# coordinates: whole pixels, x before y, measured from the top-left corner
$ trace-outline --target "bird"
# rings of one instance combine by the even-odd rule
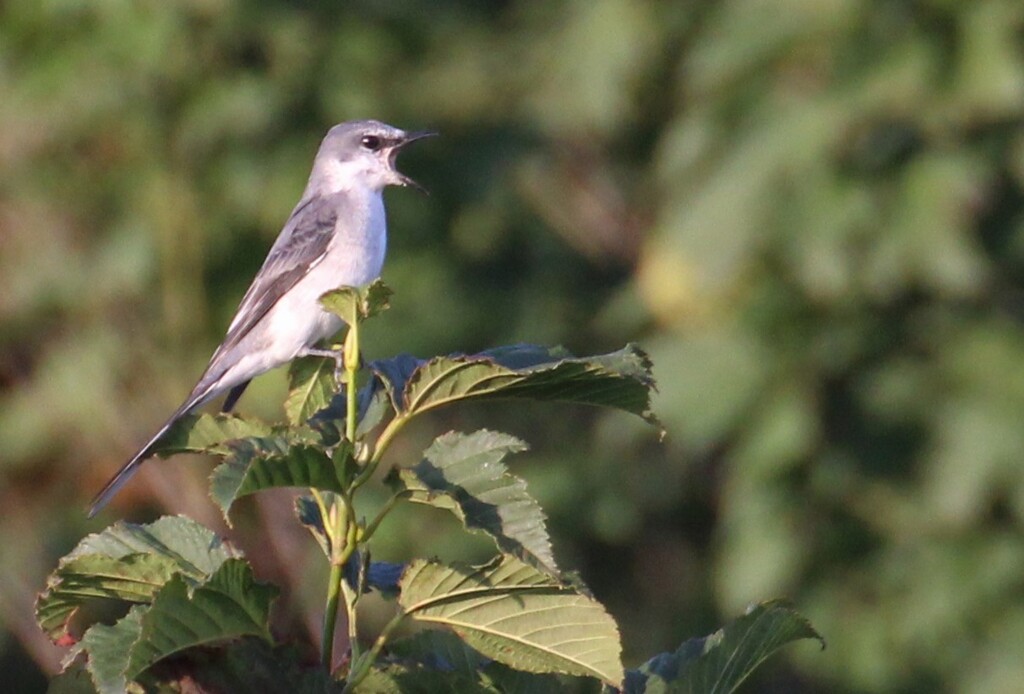
[[[422,191],[422,187],[394,167],[399,150],[412,142],[437,133],[428,131],[408,132],[375,120],[357,120],[331,126],[315,155],[306,188],[241,301],[223,339],[192,391],[154,435],[121,467],[90,503],[88,515],[91,519],[113,497],[153,453],[163,437],[179,419],[227,392],[222,411],[230,411],[252,378],[301,356],[327,354],[314,345],[338,332],[344,324],[340,318],[324,310],[318,300],[321,295],[340,286],[363,286],[375,280],[382,271],[387,243],[386,220],[382,191],[389,185],[409,186]]]

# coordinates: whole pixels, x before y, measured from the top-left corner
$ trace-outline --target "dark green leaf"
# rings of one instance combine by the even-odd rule
[[[791,642],[802,639],[817,639],[824,647],[824,641],[808,622],[783,602],[773,601],[755,606],[743,616],[710,636],[687,640],[673,653],[664,653],[654,657],[637,670],[628,673],[624,691],[628,694],[651,694],[662,692],[685,694],[728,694],[734,691],[759,664],[776,650]]]
[[[244,636],[255,636],[270,642],[269,619],[270,607],[278,592],[275,587],[255,582],[250,565],[239,559],[229,559],[203,584],[192,588],[180,575],[170,580],[157,595],[152,605],[141,617],[142,632],[138,641],[132,649],[126,674],[128,679],[134,679],[143,671],[161,659],[195,646],[219,643]]]
[[[324,490],[341,491],[340,469],[336,460],[351,459],[351,448],[339,446],[333,459],[317,446],[291,442],[279,436],[260,439],[247,439],[231,444],[232,454],[214,470],[211,476],[211,495],[220,507],[227,520],[232,504],[239,498],[266,489],[281,487],[309,487]]]
[[[601,686],[597,679],[577,678],[562,675],[530,673],[512,669],[486,657],[466,644],[459,636],[448,630],[427,629],[389,644],[389,659],[405,665],[417,665],[437,671],[451,673],[480,681],[482,685],[505,694],[598,694]]]
[[[223,446],[226,442],[251,437],[268,437],[272,432],[271,426],[261,421],[242,417],[236,414],[219,414],[187,415],[178,420],[155,448],[155,452],[163,456],[186,452],[197,453],[204,452],[227,453],[227,449]]]
[[[357,394],[358,415],[356,437],[361,438],[379,424],[385,415],[391,408],[391,401],[380,379],[375,376]],[[343,389],[333,396],[325,407],[314,414],[309,420],[309,426],[319,433],[323,446],[335,446],[343,437],[347,407],[347,395]]]
[[[132,680],[128,676],[130,655],[142,632],[142,620],[147,608],[140,606],[132,608],[126,616],[113,625],[97,624],[90,628],[83,638],[82,647],[89,655],[87,667],[97,691],[101,694],[119,694],[125,691],[127,683]]]
[[[487,686],[474,677],[450,672],[443,672],[415,664],[388,663],[374,665],[363,680],[354,689],[355,694],[436,694],[440,692],[455,694],[501,694],[500,690]]]
[[[491,661],[469,646],[458,636],[451,631],[435,629],[426,629],[388,644],[388,653],[394,658],[409,661],[440,671],[458,672],[475,676],[482,667]]]
[[[484,681],[494,684],[504,694],[601,694],[603,685],[598,679],[581,677],[558,674],[545,674],[531,673],[513,669],[501,663],[493,662],[485,667],[483,673]]]
[[[520,440],[502,433],[481,430],[468,435],[452,432],[437,438],[425,453],[425,459],[412,468],[394,470],[389,480],[398,489],[404,489],[413,501],[451,510],[461,519],[468,529],[486,534],[492,538],[501,550],[517,557],[541,570],[558,575],[558,570],[554,560],[542,510],[526,490],[526,482],[508,473],[502,460],[506,454],[525,450],[528,446]]]
[[[166,668],[159,662],[146,673],[145,679],[176,686],[180,691],[271,694],[336,694],[342,691],[342,684],[333,680],[327,672],[317,664],[306,663],[296,649],[288,647],[272,647],[262,639],[254,637],[243,637],[216,649],[204,648],[201,657],[177,658]]]
[[[406,355],[370,364],[371,368],[384,380],[396,411],[409,415],[466,399],[520,398],[572,402],[618,408],[635,414],[653,423],[657,423],[650,406],[650,397],[654,384],[647,355],[636,346],[630,345],[614,353],[583,358],[573,358],[559,348],[551,349],[530,345],[515,345],[470,356],[456,355],[423,361]]]
[[[92,677],[86,668],[84,659],[78,659],[67,665],[62,672],[50,680],[46,694],[98,694],[97,690],[93,683]]]

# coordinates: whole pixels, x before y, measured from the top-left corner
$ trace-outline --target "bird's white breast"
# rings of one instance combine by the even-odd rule
[[[272,332],[277,336],[290,336],[280,347],[278,357],[285,361],[290,360],[301,350],[337,332],[342,326],[342,321],[319,306],[318,299],[323,293],[342,286],[364,286],[380,276],[386,251],[386,219],[381,192],[370,190],[356,196],[357,202],[354,212],[350,218],[339,220],[338,226],[325,254],[296,285],[279,300],[269,316]]]

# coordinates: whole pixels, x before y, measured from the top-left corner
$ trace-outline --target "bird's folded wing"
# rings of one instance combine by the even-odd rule
[[[230,325],[224,341],[218,349],[218,354],[228,351],[239,343],[282,297],[298,283],[325,256],[339,218],[341,201],[331,197],[317,197],[301,202],[293,212],[256,277],[244,296]]]

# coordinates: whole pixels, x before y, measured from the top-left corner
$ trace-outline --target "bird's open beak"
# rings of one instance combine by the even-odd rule
[[[394,165],[394,161],[397,156],[397,153],[407,145],[417,140],[438,135],[438,133],[433,131],[417,131],[415,132],[406,133],[404,139],[394,145],[392,149],[391,160],[392,169],[396,177],[397,181],[400,185],[411,187],[425,194],[430,194],[425,188],[409,177],[397,171]]]

